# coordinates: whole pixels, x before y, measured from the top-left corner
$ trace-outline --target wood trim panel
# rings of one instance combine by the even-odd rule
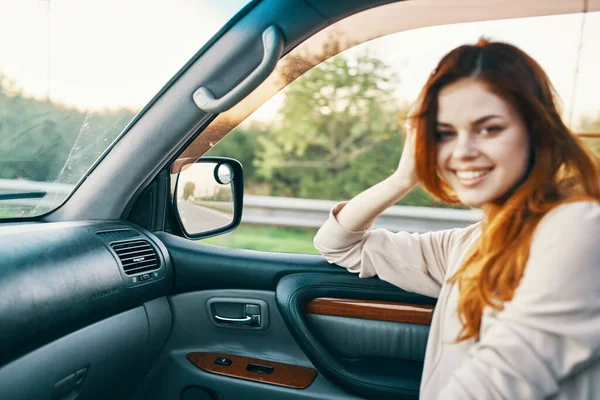
[[[209,352],[192,352],[187,355],[187,359],[197,367],[205,371],[226,376],[292,388],[297,389],[303,389],[309,386],[315,378],[317,373],[316,370],[310,368],[258,359],[235,355]],[[246,370],[247,364],[255,364],[273,367],[272,375],[263,374]],[[232,361],[231,365],[227,366],[215,364],[215,360],[222,357],[228,358]]]
[[[379,301],[326,298],[317,298],[308,302],[305,308],[305,312],[308,313],[376,320],[416,324],[431,325],[434,306],[426,305],[420,305]]]

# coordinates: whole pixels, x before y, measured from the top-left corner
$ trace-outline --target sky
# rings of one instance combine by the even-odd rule
[[[29,95],[45,98],[49,87],[52,100],[83,109],[95,109],[124,106],[136,109],[142,108],[183,65],[240,9],[246,4],[246,0],[0,0],[0,72],[10,78]]]
[[[10,78],[29,95],[44,99],[49,90],[51,100],[82,109],[127,107],[140,110],[160,89],[227,20],[246,4],[244,0],[0,0],[0,72]],[[375,55],[393,67],[399,74],[401,82],[396,93],[399,101],[413,101],[428,75],[441,56],[456,45],[475,41],[482,35],[516,44],[540,62],[555,85],[567,109],[575,102],[573,119],[600,110],[600,80],[594,76],[600,65],[600,11],[585,16],[579,78],[575,85],[574,79],[583,15],[579,14],[459,24],[406,31],[378,39],[349,50],[350,55],[367,47]],[[273,118],[282,100],[282,96],[277,96],[259,110],[253,118],[267,120]]]

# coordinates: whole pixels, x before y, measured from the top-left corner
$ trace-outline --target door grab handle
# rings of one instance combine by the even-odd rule
[[[207,87],[203,86],[196,90],[192,96],[194,101],[199,108],[205,112],[216,113],[224,112],[240,101],[256,88],[263,80],[267,78],[274,69],[283,51],[284,43],[283,36],[280,30],[275,25],[271,25],[264,30],[262,34],[263,50],[263,58],[259,66],[240,83],[221,98],[216,99],[213,94]]]
[[[214,317],[217,322],[238,325],[251,325],[253,322],[253,317],[251,316],[247,316],[243,318],[230,318],[222,317],[218,315],[214,315]]]

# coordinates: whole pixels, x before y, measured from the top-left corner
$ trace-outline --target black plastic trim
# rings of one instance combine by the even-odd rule
[[[164,170],[147,186],[135,200],[130,202],[123,213],[122,218],[140,226],[150,231],[161,231],[165,229],[166,214],[168,209],[169,199],[170,175],[169,170]]]
[[[161,232],[155,234],[164,244],[168,250],[175,270],[174,293],[183,293],[197,290],[214,289],[253,289],[274,291],[280,279],[287,275],[300,272],[328,272],[332,274],[349,275],[345,269],[328,264],[321,256],[284,253],[266,252],[237,249],[231,249],[192,241],[167,233]]]

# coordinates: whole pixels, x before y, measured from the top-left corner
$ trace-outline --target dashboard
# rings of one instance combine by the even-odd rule
[[[85,379],[86,398],[121,398],[131,394],[123,389],[133,387],[131,380],[145,375],[167,338],[171,328],[172,318],[167,296],[173,284],[173,270],[168,251],[161,241],[150,232],[127,222],[85,222],[12,224],[0,227],[0,349],[0,388],[3,398],[18,399],[47,398],[49,392],[57,399],[75,398]]]

